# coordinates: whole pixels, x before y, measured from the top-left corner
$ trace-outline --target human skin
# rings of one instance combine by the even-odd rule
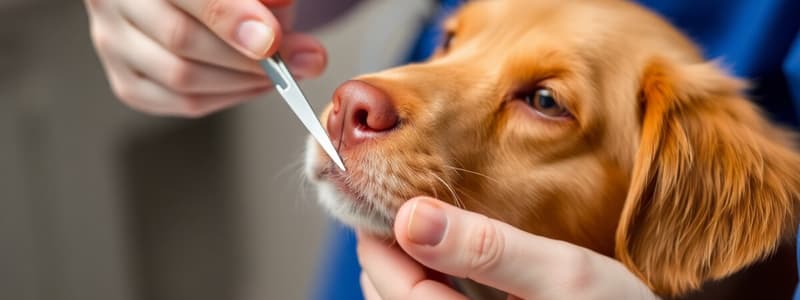
[[[238,104],[271,89],[271,85],[256,61],[279,52],[283,56],[293,74],[300,79],[316,77],[324,71],[328,58],[324,46],[315,38],[308,34],[292,31],[296,4],[292,0],[85,0],[91,24],[91,36],[114,92],[122,102],[133,108],[150,114],[186,117],[200,117]],[[341,14],[346,8],[361,2],[352,0],[320,1],[321,3],[341,9],[313,9],[311,4],[301,5],[299,14],[308,14],[305,24],[319,25]]]
[[[564,242],[534,235],[476,213],[466,211],[432,198],[420,197],[408,201],[399,210],[394,228],[397,245],[391,245],[384,240],[361,232],[358,233],[358,257],[363,270],[361,282],[366,299],[468,299],[425,268],[460,278],[467,278],[508,293],[522,299],[656,299],[655,295],[634,275],[619,262],[588,249]]]

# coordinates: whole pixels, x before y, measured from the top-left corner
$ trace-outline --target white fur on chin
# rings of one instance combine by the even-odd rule
[[[320,161],[320,147],[310,136],[307,140],[305,160],[305,170],[306,176],[316,185],[318,192],[318,202],[327,210],[329,214],[348,226],[364,230],[376,235],[383,236],[393,236],[393,220],[388,218],[378,210],[348,198],[340,193],[333,184],[318,176],[316,171],[323,162]]]

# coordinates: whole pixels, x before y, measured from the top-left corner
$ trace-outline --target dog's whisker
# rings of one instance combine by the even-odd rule
[[[292,192],[291,187],[294,183],[300,188],[303,184],[302,172],[303,168],[301,167],[304,163],[304,157],[301,156],[291,160],[284,166],[263,182],[269,187],[274,187],[278,184],[284,185],[288,184],[289,190],[281,190],[281,199],[286,198],[284,194]],[[301,197],[292,196],[288,198],[294,198],[286,201],[292,201],[293,208],[299,210],[300,206],[299,205],[300,201],[297,199],[305,199]],[[281,182],[280,178],[288,178],[288,181]],[[299,190],[295,195],[302,193]],[[296,176],[293,174],[301,175],[301,176]]]
[[[438,193],[436,187],[430,182],[428,183],[430,188],[431,188],[434,198],[438,198],[436,199],[440,198],[438,197]]]
[[[463,196],[465,196],[472,200],[474,200],[475,199],[465,193],[463,193],[459,190],[458,189],[454,189],[456,194]],[[461,202],[461,207],[462,209],[466,209],[466,205],[463,199],[461,198],[459,198],[460,204]]]
[[[454,189],[443,179],[439,176],[435,174],[431,173],[435,179],[442,183],[451,194],[453,198],[454,204],[458,207],[464,209],[465,207],[464,203],[462,202],[461,201]]]
[[[459,194],[468,199],[466,200],[471,200],[472,202],[470,203],[481,203],[473,196],[468,193],[463,193],[463,192]],[[460,192],[458,189],[457,192]]]
[[[500,181],[485,174],[479,172],[473,171],[466,169],[453,166],[449,165],[444,165],[444,167],[450,169],[454,170],[458,172],[463,172],[476,175],[493,181],[496,183],[500,183]]]
[[[307,176],[304,176],[301,171],[300,178],[300,183],[298,186],[299,189],[298,194],[300,195],[300,199],[309,199],[307,196],[307,192],[309,188],[312,188],[312,185]]]
[[[280,169],[272,176],[271,181],[273,184],[276,180],[289,172],[296,170],[302,170],[301,166],[302,167],[304,163],[304,158],[302,157],[298,157],[300,158],[293,159],[283,167]]]
[[[301,207],[301,203],[307,198],[306,192],[306,188],[310,187],[310,183],[304,173],[303,166],[305,159],[303,155],[301,155],[287,164],[287,165],[276,173],[274,181],[277,177],[290,172],[294,172],[294,176],[285,176],[290,179],[290,183],[296,183],[297,190],[295,194],[299,197],[293,197],[293,202],[294,208],[299,210]]]

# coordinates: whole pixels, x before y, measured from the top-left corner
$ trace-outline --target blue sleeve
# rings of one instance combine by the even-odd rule
[[[795,106],[795,111],[798,116],[800,116],[800,30],[797,35],[785,62],[783,67]]]
[[[313,293],[310,299],[319,300],[358,300],[363,299],[360,284],[360,275],[361,271],[356,254],[356,241],[354,232],[342,224],[331,222],[327,240],[321,252],[323,260],[316,278],[316,285]]]
[[[783,67],[791,92],[797,115],[800,115],[800,31],[798,34],[786,60]],[[797,236],[798,240],[795,245],[796,249],[796,257],[800,258],[800,228],[799,227]],[[794,300],[800,300],[800,286],[795,291]],[[800,271],[800,260],[798,258],[798,271]]]
[[[699,45],[708,59],[720,59],[734,74],[752,82],[751,99],[767,111],[773,120],[789,126],[800,127],[800,101],[798,97],[797,36],[800,29],[800,1],[794,0],[714,0],[692,1],[656,0],[638,0],[639,3],[659,13],[684,32]]]

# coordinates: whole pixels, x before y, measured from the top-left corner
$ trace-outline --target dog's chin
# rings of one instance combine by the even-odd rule
[[[316,186],[318,191],[318,199],[320,203],[328,212],[332,216],[347,225],[370,233],[374,235],[385,237],[393,237],[393,215],[388,214],[385,209],[376,206],[377,201],[368,198],[351,189],[343,179],[345,175],[338,172],[334,164],[326,158],[322,158],[319,146],[309,137],[306,150],[305,169],[306,174]]]
[[[338,190],[334,184],[325,181],[317,182],[319,202],[325,207],[329,214],[333,216],[346,225],[368,232],[374,235],[385,237],[393,237],[393,218],[386,215],[372,206],[372,202],[367,199],[354,199]]]

